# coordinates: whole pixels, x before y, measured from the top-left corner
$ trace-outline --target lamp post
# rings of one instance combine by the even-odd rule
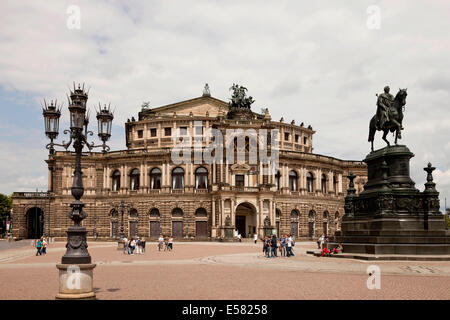
[[[94,240],[98,240],[97,239],[98,234],[97,236],[96,226],[97,218],[96,213],[94,208],[94,214],[93,221],[94,225],[93,232],[93,236]]]
[[[67,229],[68,238],[66,246],[67,250],[58,265],[60,281],[60,290],[56,298],[70,299],[91,298],[95,297],[92,284],[93,272],[95,265],[91,263],[91,258],[87,249],[86,230],[80,222],[87,217],[87,213],[83,211],[84,203],[80,200],[84,193],[81,166],[82,148],[86,146],[90,151],[94,148],[103,147],[103,154],[110,150],[106,143],[111,135],[111,123],[113,119],[113,115],[109,108],[100,109],[97,113],[98,125],[98,135],[102,141],[103,145],[96,145],[87,141],[87,136],[93,134],[88,128],[89,116],[86,112],[88,93],[79,84],[77,89],[75,85],[68,98],[70,117],[70,130],[64,130],[64,134],[69,134],[70,139],[67,143],[57,144],[53,140],[57,138],[59,131],[59,120],[61,113],[61,106],[58,106],[56,101],[49,104],[44,100],[43,113],[45,125],[45,132],[50,141],[46,146],[51,156],[55,154],[54,146],[63,147],[67,150],[72,143],[75,153],[75,166],[73,182],[71,193],[75,200],[70,205],[71,210],[66,214],[75,224]]]
[[[124,214],[126,209],[128,211],[131,205],[130,203],[125,203],[125,201],[123,200],[121,200],[120,207],[121,217],[121,221],[119,239],[117,249],[118,250],[122,250],[123,248],[123,239],[125,238],[124,229]]]

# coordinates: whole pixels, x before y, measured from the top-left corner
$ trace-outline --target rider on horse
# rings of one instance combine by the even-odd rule
[[[381,130],[383,127],[384,123],[390,120],[389,113],[389,108],[393,102],[394,98],[394,96],[393,95],[389,93],[390,89],[389,86],[385,86],[387,87],[384,87],[384,93],[378,95],[377,106],[377,111],[376,115],[377,119],[377,130]]]

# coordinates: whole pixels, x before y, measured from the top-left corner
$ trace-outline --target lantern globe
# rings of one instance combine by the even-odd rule
[[[52,101],[49,106],[44,100],[43,114],[45,127],[45,132],[47,136],[51,139],[55,139],[58,135],[59,131],[59,119],[61,115],[60,108],[57,108],[56,103],[56,101],[54,105],[53,101]]]
[[[111,112],[109,108],[106,108],[106,104],[105,106],[102,110],[101,107],[98,113],[97,111],[98,129],[98,135],[102,141],[106,141],[110,138],[111,134],[111,129],[112,121],[114,117],[112,112]]]

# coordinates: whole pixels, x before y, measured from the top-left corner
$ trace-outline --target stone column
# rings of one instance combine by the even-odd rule
[[[220,225],[223,226],[224,224],[225,219],[224,214],[224,200],[222,199],[220,199]]]
[[[139,188],[139,193],[143,193],[145,185],[144,176],[144,165],[142,161],[141,162],[140,167],[140,171]]]
[[[215,207],[215,199],[213,199],[212,202],[212,228],[215,228],[216,224],[216,220],[215,209],[216,205]]]
[[[328,187],[327,185],[328,192],[334,192],[333,175],[332,171],[330,170],[328,173]]]
[[[230,210],[231,216],[232,226],[236,227],[235,214],[235,200],[233,199],[231,199],[231,206]],[[224,201],[222,199],[222,206],[224,205]]]

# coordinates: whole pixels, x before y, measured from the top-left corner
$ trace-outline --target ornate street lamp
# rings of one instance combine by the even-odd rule
[[[52,156],[55,152],[53,140],[57,138],[59,131],[59,119],[61,115],[60,111],[62,106],[57,106],[57,102],[56,99],[54,104],[52,100],[49,106],[44,99],[43,113],[45,126],[45,132],[47,136],[51,141],[47,146],[47,150],[48,148]]]
[[[106,131],[100,130],[103,145],[96,145],[87,142],[87,135],[93,135],[92,131],[88,131],[89,115],[86,115],[86,106],[89,93],[84,90],[84,86],[76,88],[74,83],[74,90],[70,92],[70,99],[68,95],[70,118],[70,130],[64,130],[64,134],[70,134],[70,140],[66,143],[59,144],[52,142],[58,135],[59,118],[61,114],[60,109],[52,102],[49,106],[45,101],[45,107],[43,113],[45,123],[46,135],[52,141],[46,146],[50,151],[50,156],[55,153],[54,146],[58,146],[63,147],[67,150],[72,143],[75,151],[75,167],[73,183],[71,190],[72,195],[76,200],[70,205],[71,209],[67,215],[75,224],[67,229],[68,238],[66,246],[67,250],[61,261],[57,266],[60,271],[60,291],[56,298],[66,298],[70,299],[89,298],[95,297],[92,286],[93,269],[96,265],[91,263],[91,258],[88,252],[86,238],[87,230],[81,225],[81,221],[87,217],[87,213],[83,209],[84,203],[80,200],[84,193],[84,189],[82,179],[81,162],[82,150],[85,145],[91,151],[93,148],[102,147],[104,152],[110,149],[105,142],[110,138],[111,123],[113,119],[113,114],[108,110],[99,112],[106,116],[99,117],[105,122]],[[75,282],[70,282],[71,277],[75,277]],[[78,273],[78,275],[74,276],[73,273]]]

